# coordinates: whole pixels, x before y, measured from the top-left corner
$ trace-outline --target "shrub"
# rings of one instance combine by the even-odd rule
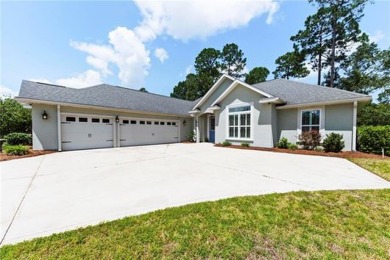
[[[229,141],[225,141],[222,143],[223,144],[221,145],[226,147],[227,146],[231,146],[231,143]]]
[[[295,151],[296,149],[297,151],[298,147],[296,144],[289,143],[288,145],[288,149],[291,150]]]
[[[240,144],[242,145],[240,146],[245,147],[249,147],[250,145],[250,144],[245,142]]]
[[[320,145],[321,141],[321,134],[317,131],[306,131],[308,132],[304,132],[300,135],[299,136],[300,143],[302,144],[304,149],[312,150],[319,145]]]
[[[191,132],[187,137],[190,142],[196,142],[196,131],[194,130],[195,131],[191,131]]]
[[[283,137],[282,137],[277,144],[277,147],[283,149],[287,149],[290,143],[289,143],[287,138]]]
[[[21,145],[11,145],[7,144],[3,146],[3,150],[5,154],[10,155],[18,155],[18,156],[27,154],[28,152],[28,147]]]
[[[341,151],[345,146],[345,144],[343,140],[343,135],[335,133],[330,133],[332,134],[327,135],[323,142],[322,146],[324,147],[325,152],[335,152],[337,153]]]
[[[31,145],[32,141],[31,135],[30,134],[22,133],[11,133],[7,135],[4,138],[9,145]]]
[[[364,152],[380,154],[382,153],[382,147],[385,151],[385,155],[390,155],[390,124],[385,126],[364,126],[358,127],[358,141],[357,139],[359,150]]]

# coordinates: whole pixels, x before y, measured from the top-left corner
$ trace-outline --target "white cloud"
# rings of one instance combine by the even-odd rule
[[[6,97],[10,97],[13,98],[13,97],[18,95],[18,92],[14,90],[1,85],[0,86],[0,98]]]
[[[144,18],[140,25],[134,30],[143,41],[153,40],[159,35],[164,33],[176,39],[185,41],[194,38],[205,38],[216,33],[245,26],[253,19],[263,14],[268,14],[266,21],[268,24],[272,23],[273,15],[279,10],[279,4],[273,0],[252,1],[232,0],[220,0],[208,1],[204,0],[194,1],[171,1],[167,0],[159,1],[147,1],[137,0],[135,2],[142,14]]]
[[[56,84],[68,87],[75,88],[81,88],[100,84],[102,83],[101,76],[102,75],[98,72],[93,70],[89,70],[87,71],[79,74],[73,77],[68,78],[64,78],[56,80]]]
[[[377,43],[382,40],[385,36],[385,33],[384,35],[383,31],[379,30],[377,31],[373,34],[371,36],[371,34],[369,35],[371,42]]]
[[[185,75],[187,75],[194,72],[194,66],[192,65],[190,65],[186,67],[185,71]]]
[[[162,48],[157,48],[154,53],[155,57],[157,57],[160,61],[161,62],[163,63],[165,60],[169,58],[168,54],[166,50]]]
[[[43,83],[51,84],[51,81],[47,79],[43,78],[38,78],[34,79],[28,79],[31,81]]]

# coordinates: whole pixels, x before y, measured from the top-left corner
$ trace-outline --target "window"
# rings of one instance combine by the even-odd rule
[[[151,121],[147,121],[147,125],[151,125],[153,123]]]
[[[167,125],[171,125],[171,122],[167,122]]]
[[[110,119],[102,119],[102,123],[110,123]]]
[[[160,122],[156,121],[155,120],[154,125],[159,125],[159,123]]]
[[[88,122],[88,118],[80,117],[79,118],[79,122]]]
[[[172,125],[175,126],[176,126],[176,122],[172,122]]]
[[[136,124],[136,120],[131,120],[130,123],[132,124]]]
[[[248,106],[235,107],[229,108],[228,121],[228,136],[229,138],[242,139],[250,139],[251,137],[251,106],[246,105]]]
[[[144,125],[145,123],[145,121],[140,121],[140,124]]]
[[[66,121],[69,122],[75,122],[76,120],[76,118],[74,117],[66,117]]]
[[[160,125],[165,125],[165,122],[160,122]]]
[[[92,123],[99,123],[100,121],[100,119],[98,118],[92,118],[91,122],[92,120]]]
[[[123,124],[129,124],[129,120],[123,120],[123,122],[122,120]]]
[[[301,122],[301,128],[302,132],[313,131],[319,131],[320,129],[320,110],[310,110],[308,111],[302,111]]]

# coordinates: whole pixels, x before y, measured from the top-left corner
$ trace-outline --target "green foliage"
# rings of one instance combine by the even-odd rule
[[[241,143],[241,146],[244,147],[248,147],[251,145],[249,143],[245,142]]]
[[[343,135],[335,133],[330,133],[332,134],[327,135],[322,144],[323,148],[324,148],[325,152],[335,152],[337,153],[341,151],[345,146],[343,139]]]
[[[9,145],[31,145],[32,143],[32,139],[31,134],[21,133],[11,133],[5,136],[4,137],[4,138]]]
[[[31,133],[32,122],[31,117],[31,109],[26,109],[19,103],[15,100],[10,98],[0,99],[0,109],[1,113],[0,128],[0,138],[10,133],[15,132]]]
[[[28,148],[27,146],[19,145],[10,145],[6,143],[4,143],[2,148],[4,153],[7,155],[15,155],[19,156],[24,155],[28,153]]]
[[[283,149],[288,149],[290,143],[289,143],[287,138],[283,137],[282,137],[277,144],[277,147]]]
[[[228,141],[226,139],[225,141],[220,144],[225,147],[233,145]]]
[[[381,104],[369,103],[361,109],[358,113],[357,122],[358,126],[369,125],[390,125],[390,104]]]
[[[358,140],[357,138],[358,145],[358,149],[363,152],[381,154],[383,147],[386,155],[390,155],[390,125],[385,126],[362,126],[358,127]]]
[[[386,158],[349,158],[349,160],[363,168],[364,168],[373,173],[389,181],[390,181],[390,160]]]
[[[263,67],[255,67],[247,74],[245,78],[245,82],[249,84],[253,84],[262,82],[266,81],[267,78],[270,72],[267,68]]]
[[[233,43],[229,43],[231,44],[226,44],[223,48],[221,54],[221,70],[226,72],[227,74],[236,78],[240,78],[244,76],[242,72],[246,65],[246,60],[247,60],[244,56],[244,54],[241,49],[239,49],[238,45]]]
[[[295,50],[295,51],[291,52],[287,52],[287,53],[277,58],[275,62],[277,66],[273,74],[275,78],[287,78],[285,79],[294,78],[301,78],[307,76],[309,73],[308,69],[306,68],[304,63],[305,59],[305,55],[301,52],[299,52]]]
[[[295,151],[296,150],[298,149],[298,145],[290,143],[288,145],[288,149],[291,150]]]
[[[206,75],[210,76],[213,80],[214,81],[216,81],[220,75],[221,61],[220,62],[221,53],[220,51],[213,48],[204,48],[198,55],[195,60],[195,64],[194,66],[195,70],[198,75]]]
[[[146,89],[146,88],[143,87],[139,89],[140,92],[149,93]]]
[[[191,132],[187,137],[188,141],[193,142],[197,141],[196,140],[196,131],[191,131]]]
[[[311,150],[315,149],[316,147],[320,145],[321,141],[321,134],[317,131],[306,131],[308,132],[303,132],[303,133],[299,135],[299,139],[304,149]]]

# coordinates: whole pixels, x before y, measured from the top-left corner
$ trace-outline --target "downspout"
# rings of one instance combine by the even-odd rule
[[[195,119],[196,125],[196,143],[200,143],[200,139],[199,126],[199,116],[196,116],[196,121]]]
[[[357,132],[357,101],[354,101],[353,104],[353,122],[352,139],[352,151],[356,151]]]
[[[57,105],[57,135],[58,147],[58,151],[61,152],[62,150],[62,141],[61,124],[61,120],[60,105]]]

